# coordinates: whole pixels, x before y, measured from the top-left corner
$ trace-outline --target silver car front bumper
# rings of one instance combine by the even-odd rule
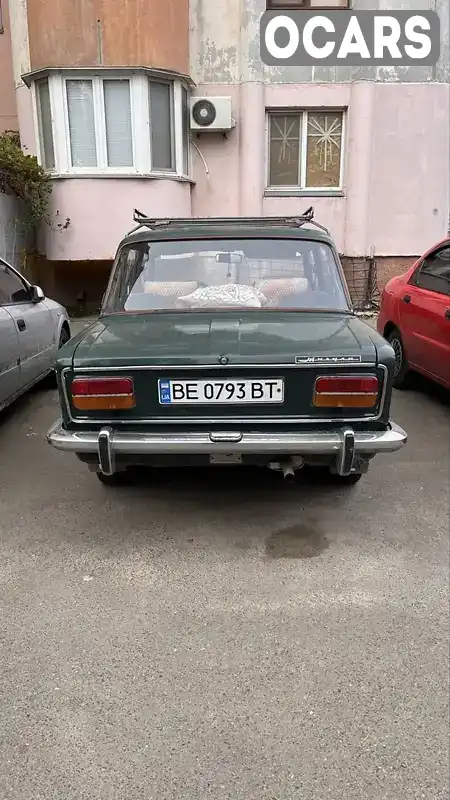
[[[115,473],[115,456],[122,455],[205,454],[209,456],[222,453],[229,453],[231,449],[241,454],[293,455],[302,456],[314,455],[336,456],[336,473],[347,476],[352,470],[355,457],[359,455],[371,455],[397,451],[407,442],[407,433],[393,422],[387,431],[357,432],[347,426],[330,432],[318,431],[295,433],[265,433],[229,432],[163,433],[123,432],[106,426],[99,431],[67,431],[58,420],[47,433],[48,443],[59,450],[83,454],[97,453],[101,472],[108,475]]]

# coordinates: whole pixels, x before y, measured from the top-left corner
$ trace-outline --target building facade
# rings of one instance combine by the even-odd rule
[[[449,217],[449,115],[448,0],[429,0],[441,17],[442,43],[440,62],[434,67],[390,68],[267,68],[259,57],[259,23],[267,0],[85,0],[8,0],[11,54],[18,121],[23,146],[49,170],[53,179],[52,214],[67,225],[47,227],[40,233],[41,258],[36,268],[46,290],[70,305],[79,294],[98,303],[118,240],[131,228],[134,207],[153,217],[296,215],[313,203],[317,218],[332,231],[345,263],[350,283],[357,292],[355,274],[367,264],[376,265],[379,285],[447,232]],[[234,124],[227,133],[190,130],[190,97],[230,98]],[[403,4],[382,0],[352,0],[352,8],[416,8],[416,0]],[[320,7],[346,6],[346,0],[320,0]],[[298,5],[314,5],[315,0],[299,0]]]

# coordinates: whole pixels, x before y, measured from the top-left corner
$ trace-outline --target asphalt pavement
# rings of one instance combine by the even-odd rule
[[[392,417],[407,429],[410,437],[404,451],[375,459],[367,476],[355,487],[345,490],[301,482],[291,488],[275,474],[233,471],[170,473],[121,489],[106,488],[74,458],[49,448],[44,434],[58,414],[56,393],[38,388],[0,418],[0,800],[356,800],[448,800],[448,595],[450,474],[450,400],[426,385],[412,392],[395,394]]]

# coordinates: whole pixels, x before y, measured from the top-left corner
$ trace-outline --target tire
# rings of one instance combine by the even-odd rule
[[[318,480],[326,485],[337,487],[338,486],[352,486],[358,483],[362,478],[364,473],[351,473],[348,475],[342,476],[332,472],[328,467],[311,467],[309,470],[310,475],[314,481]]]
[[[410,370],[401,336],[398,329],[394,328],[387,337],[387,341],[390,343],[394,350],[396,358],[393,385],[396,389],[400,390],[408,388],[410,381]]]
[[[46,389],[55,389],[57,386],[56,373],[54,367],[49,374],[43,379],[42,383],[42,387]],[[64,326],[61,331],[58,346],[58,350],[69,341],[71,337],[69,333]]]
[[[333,475],[333,482],[338,485],[343,486],[351,486],[355,485],[360,481],[363,476],[363,473],[351,473],[348,475],[343,476],[339,475]]]
[[[59,349],[64,345],[70,340],[70,335],[66,328],[64,327],[63,327],[60,334],[58,349]]]

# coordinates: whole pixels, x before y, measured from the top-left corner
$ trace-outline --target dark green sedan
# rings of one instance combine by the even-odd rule
[[[106,484],[116,484],[130,477],[139,467],[250,465],[275,469],[289,481],[303,467],[325,471],[337,481],[352,485],[362,477],[374,455],[396,451],[407,441],[406,432],[389,419],[395,356],[389,343],[354,314],[336,247],[329,233],[314,221],[312,208],[299,218],[151,220],[135,212],[136,228],[120,242],[98,321],[70,341],[58,352],[57,371],[62,417],[48,432],[48,441],[55,448],[73,453]]]

